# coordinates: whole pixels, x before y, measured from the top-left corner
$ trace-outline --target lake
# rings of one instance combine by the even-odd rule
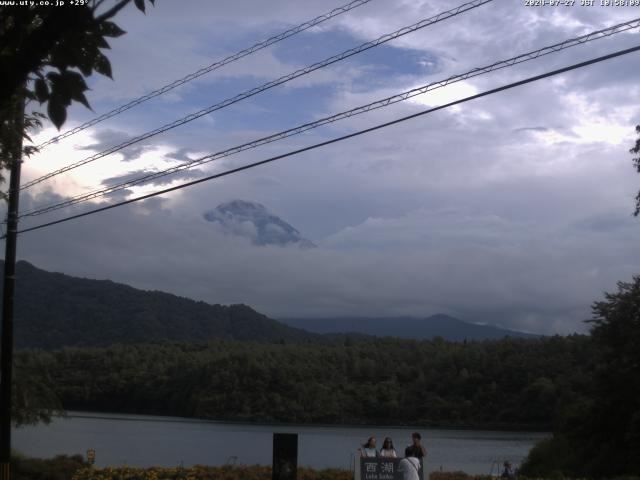
[[[412,431],[419,430],[429,454],[425,465],[428,471],[443,470],[448,471],[459,470],[474,474],[496,473],[501,463],[506,460],[518,465],[534,444],[549,435],[537,432],[510,432],[380,427],[353,427],[290,425],[259,425],[212,422],[174,417],[159,417],[134,415],[69,412],[67,418],[57,418],[51,424],[24,427],[13,430],[13,448],[28,456],[49,457],[59,454],[85,454],[87,449],[96,449],[96,466],[161,466],[222,465],[227,463],[271,465],[272,456],[272,436],[274,432],[299,433],[299,465],[315,468],[350,468],[359,445],[372,435],[377,437],[380,446],[385,435],[391,437],[399,454],[410,444]]]

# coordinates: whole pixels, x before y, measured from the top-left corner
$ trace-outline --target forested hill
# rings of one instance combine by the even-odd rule
[[[51,349],[66,346],[103,346],[117,344],[176,342],[204,343],[216,339],[270,342],[302,343],[326,341],[325,337],[288,326],[267,317],[244,305],[212,305],[157,291],[144,291],[106,280],[92,280],[43,271],[24,261],[17,263],[17,278],[15,324],[15,345],[19,348],[38,348]]]
[[[69,346],[107,346],[117,344],[180,342],[204,344],[213,340],[230,340],[272,343],[338,343],[347,340],[373,340],[373,336],[391,336],[413,339],[430,339],[439,336],[452,341],[499,339],[506,336],[517,337],[528,335],[490,326],[470,324],[444,315],[437,315],[426,319],[396,318],[387,319],[365,318],[337,318],[279,321],[269,318],[245,305],[213,305],[158,291],[145,291],[107,280],[94,280],[44,271],[23,260],[17,263],[15,342],[16,348],[34,348],[53,349]]]

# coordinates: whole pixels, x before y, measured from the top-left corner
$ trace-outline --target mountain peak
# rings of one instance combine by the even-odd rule
[[[217,210],[224,213],[228,213],[236,215],[242,215],[249,216],[258,214],[259,215],[267,215],[269,213],[266,207],[260,203],[237,199],[220,204],[216,209]]]
[[[203,218],[208,221],[214,223],[227,233],[244,237],[250,239],[253,244],[259,246],[275,245],[282,246],[294,245],[304,248],[311,248],[316,247],[313,243],[303,237],[299,231],[281,218],[271,212],[261,203],[237,199],[219,205],[213,210],[208,211],[203,214]]]

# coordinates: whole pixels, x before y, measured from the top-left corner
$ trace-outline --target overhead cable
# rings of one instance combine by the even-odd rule
[[[132,108],[151,99],[161,95],[195,79],[265,48],[316,26],[332,18],[361,6],[372,0],[355,0],[347,4],[334,9],[329,12],[287,30],[279,34],[257,43],[250,47],[236,53],[183,77],[116,108],[91,120],[52,138],[37,146],[40,149],[75,134]]]
[[[117,152],[129,146],[192,121],[213,112],[229,106],[267,90],[313,72],[357,54],[418,30],[491,2],[492,0],[474,0],[416,23],[380,37],[375,40],[367,42],[304,68],[298,70],[211,106],[198,111],[146,133],[103,151],[44,175],[22,185],[20,189],[25,189],[53,177]]]
[[[438,81],[416,88],[311,122],[239,145],[222,151],[200,157],[166,169],[148,174],[86,193],[77,195],[64,201],[28,211],[20,214],[19,218],[39,215],[97,198],[141,184],[149,183],[157,179],[223,158],[308,131],[315,128],[403,101],[408,99],[454,83],[539,58],[546,55],[632,29],[640,27],[640,18],[629,21],[548,46],[482,67],[478,67],[464,73],[451,76],[443,80]]]
[[[617,57],[632,53],[640,50],[640,45],[598,57],[592,59],[521,80],[454,101],[371,127],[279,155],[195,180],[137,197],[56,220],[20,230],[16,233],[24,233],[40,229],[116,208],[125,205],[140,201],[171,192],[247,170],[279,160],[355,137],[378,130],[463,103],[537,81]]]

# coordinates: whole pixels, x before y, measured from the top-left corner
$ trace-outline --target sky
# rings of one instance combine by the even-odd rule
[[[632,54],[461,104],[377,131],[227,177],[19,236],[18,256],[43,269],[96,279],[108,279],[148,290],[160,290],[211,303],[244,303],[274,318],[344,316],[427,316],[442,312],[469,321],[543,334],[587,332],[592,303],[640,272],[638,245],[639,220],[632,215],[640,182],[630,156],[640,118],[639,53]],[[593,5],[527,6],[524,0],[496,0],[262,93],[21,192],[21,211],[96,189],[108,180],[163,169],[307,122],[640,16],[639,8]],[[97,76],[89,78],[91,111],[74,105],[62,132],[253,44],[344,4],[336,0],[243,0],[227,2],[159,0],[145,15],[130,6],[115,21],[129,33],[109,43],[114,80]],[[23,164],[24,182],[289,73],[458,5],[450,0],[371,0],[367,4],[211,73],[46,148]],[[640,44],[638,28],[445,87],[384,108],[205,165],[161,181],[165,187],[317,143],[584,60]],[[220,204],[236,199],[260,203],[297,229],[318,248],[257,246],[244,237],[215,228],[202,216]],[[158,182],[22,222],[25,228],[161,188]],[[37,144],[58,133],[47,123],[34,137]]]

